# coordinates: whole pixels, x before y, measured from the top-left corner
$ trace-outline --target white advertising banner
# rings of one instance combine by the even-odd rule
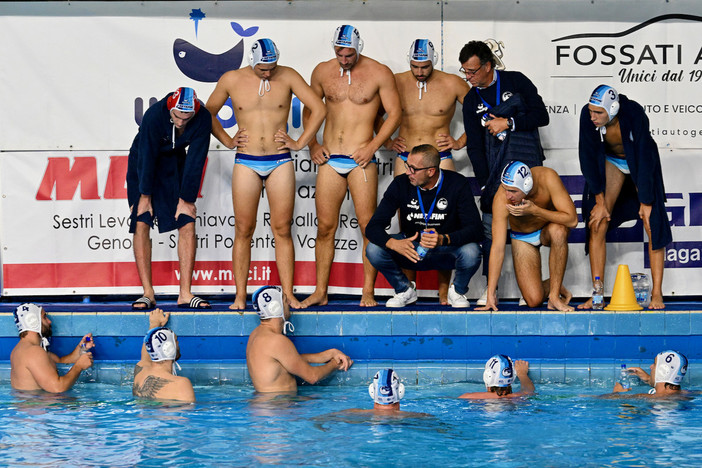
[[[547,106],[552,122],[540,131],[549,166],[559,171],[578,208],[583,184],[577,156],[578,115],[594,86],[606,82],[644,106],[660,149],[674,241],[667,250],[664,295],[698,295],[702,264],[702,197],[696,177],[702,143],[702,6],[686,2],[682,11],[657,5],[649,17],[637,9],[636,21],[626,19],[626,5],[655,5],[651,2],[612,2],[610,19],[601,11],[590,15],[564,1],[559,8],[574,10],[533,19],[553,8],[554,2],[540,2],[532,8],[515,9],[506,21],[485,17],[486,2],[404,2],[418,11],[412,15],[397,9],[403,2],[376,2],[367,8],[356,2],[92,2],[48,4],[43,12],[30,3],[0,4],[0,39],[5,45],[0,77],[6,91],[0,122],[0,228],[4,295],[138,293],[140,288],[128,233],[125,176],[128,149],[148,106],[179,86],[191,86],[205,102],[222,72],[248,65],[247,52],[255,39],[270,36],[281,50],[281,64],[294,67],[307,81],[317,63],[334,58],[329,39],[337,25],[350,22],[359,29],[366,44],[363,53],[386,64],[396,73],[406,70],[408,45],[417,37],[430,37],[440,50],[440,68],[457,74],[459,49],[469,40],[492,38],[501,44],[502,58],[508,69],[521,71],[535,83]],[[234,152],[223,149],[213,137],[197,208],[198,247],[193,290],[204,293],[234,292],[230,255],[235,224],[231,201],[231,175]],[[293,155],[297,178],[297,196],[292,232],[296,255],[295,290],[303,294],[314,290],[315,169],[306,150]],[[339,221],[330,292],[359,294],[362,283],[361,239],[351,200],[346,196]],[[632,273],[649,267],[641,221],[616,230],[608,253],[607,290],[611,290],[617,263],[629,263]],[[253,243],[249,288],[277,281],[268,204],[263,194]],[[154,279],[158,292],[177,292],[176,233],[153,234]],[[572,234],[565,284],[578,296],[589,295],[589,262],[584,253],[584,230],[581,222]],[[391,180],[393,154],[380,151],[380,196]],[[506,262],[500,286],[501,296],[518,296],[510,260]],[[301,105],[294,98],[288,123],[292,136],[301,134]],[[230,102],[218,113],[224,127],[232,134],[237,128]],[[453,152],[459,172],[473,176],[465,150]],[[434,295],[435,278],[429,275],[419,283],[424,295]],[[469,296],[479,295],[485,280],[478,275],[472,280]],[[451,129],[455,137],[463,133],[459,109]],[[387,282],[379,276],[378,293],[390,293]],[[546,273],[548,249],[543,249],[544,269]]]

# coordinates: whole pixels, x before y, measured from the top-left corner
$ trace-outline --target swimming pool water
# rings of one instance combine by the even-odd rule
[[[133,400],[130,387],[80,382],[71,392],[61,396],[24,394],[12,391],[7,385],[0,386],[0,464],[43,466],[184,466],[252,466],[270,464],[316,466],[614,466],[649,465],[702,466],[702,400],[698,395],[684,401],[655,402],[631,399],[607,400],[593,398],[609,389],[561,384],[537,385],[538,395],[521,401],[475,402],[455,399],[463,392],[483,390],[481,384],[408,385],[401,409],[432,414],[428,417],[396,420],[338,413],[347,408],[372,408],[366,387],[302,387],[296,397],[282,396],[270,399],[254,395],[250,386],[196,386],[197,404],[183,406]]]

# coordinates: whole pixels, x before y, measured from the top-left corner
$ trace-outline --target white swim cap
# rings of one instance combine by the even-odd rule
[[[24,303],[17,307],[14,314],[15,323],[18,329],[18,333],[21,333],[25,331],[30,331],[38,333],[42,336],[42,318],[41,307],[33,303]]]
[[[511,358],[505,355],[500,354],[492,357],[486,362],[483,378],[486,387],[508,387],[514,382],[515,378],[514,366]]]
[[[148,331],[144,339],[144,343],[147,351],[152,361],[157,362],[171,360],[175,360],[177,355],[177,347],[175,333],[167,327],[157,327]]]
[[[511,161],[504,169],[502,173],[501,180],[502,184],[519,189],[524,193],[528,195],[533,187],[533,177],[530,168],[525,164],[519,161]]]
[[[408,62],[413,61],[420,62],[431,61],[434,66],[437,63],[438,57],[431,41],[427,39],[416,39],[412,44],[408,52]]]
[[[599,85],[592,93],[589,100],[589,104],[603,108],[608,114],[610,121],[617,115],[620,107],[619,102],[619,96],[617,91],[613,87],[606,85]]]
[[[256,66],[256,65],[261,63],[266,64],[275,63],[279,60],[280,54],[274,42],[271,39],[266,38],[255,41],[249,54],[249,62],[252,68]]]
[[[354,27],[350,25],[342,25],[337,28],[332,39],[332,47],[352,48],[356,50],[357,54],[361,53],[363,49],[363,41],[360,37],[359,31]]]
[[[256,310],[261,320],[273,318],[283,318],[284,322],[283,333],[294,331],[294,325],[285,319],[285,306],[283,296],[282,288],[278,286],[263,286],[253,293],[252,300],[254,309]]]
[[[284,318],[284,306],[283,301],[282,288],[275,286],[264,286],[255,291],[252,297],[253,306],[261,319],[280,318]]]
[[[398,403],[404,396],[405,388],[397,374],[391,369],[384,369],[376,373],[368,389],[370,395],[374,402],[383,405],[388,405]]]
[[[684,355],[672,350],[668,350],[658,354],[656,357],[656,370],[654,380],[655,384],[660,383],[668,383],[676,385],[680,385],[687,371],[688,361]]]

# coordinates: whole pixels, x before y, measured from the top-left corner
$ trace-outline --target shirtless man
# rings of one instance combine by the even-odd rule
[[[339,218],[340,208],[348,187],[354,204],[356,216],[363,238],[362,252],[364,276],[360,306],[375,306],[374,289],[377,272],[368,262],[365,253],[368,242],[364,231],[376,207],[378,173],[374,155],[384,142],[388,140],[399,124],[401,117],[401,106],[392,72],[387,66],[361,54],[363,43],[357,30],[348,24],[336,29],[332,42],[336,57],[315,67],[311,80],[312,89],[326,101],[328,113],[325,124],[322,146],[313,138],[309,146],[312,161],[319,165],[317,178],[315,203],[318,220],[318,227],[315,250],[316,262],[316,288],[312,295],[303,301],[303,307],[326,304],[330,272],[334,256],[334,240]],[[375,120],[381,105],[388,116],[373,138]],[[310,111],[305,108],[303,118],[306,123],[311,117]]]
[[[30,303],[26,303],[17,307],[14,313],[15,323],[18,329],[20,340],[11,353],[11,387],[17,390],[42,390],[52,393],[59,393],[69,390],[75,383],[82,371],[92,366],[93,356],[89,350],[94,347],[91,333],[84,336],[74,350],[68,355],[61,357],[48,351],[48,338],[52,336],[51,321],[43,307]],[[58,375],[56,363],[74,363],[70,370],[63,376]]]
[[[430,414],[425,413],[402,411],[400,408],[400,402],[405,394],[405,388],[396,372],[392,369],[384,369],[377,372],[368,388],[369,395],[373,399],[374,404],[372,409],[367,409],[353,408],[329,414],[324,417],[325,423],[331,420],[348,422],[352,423],[357,419],[353,416],[365,416],[373,418],[381,418],[390,420],[397,419],[424,417],[430,417]]]
[[[174,366],[180,357],[180,350],[177,338],[171,329],[165,327],[171,314],[155,308],[149,315],[149,330],[144,339],[144,343],[141,350],[141,360],[135,365],[134,372],[133,395],[137,397],[147,399],[177,401],[190,403],[195,401],[195,397],[192,384],[188,378],[177,376]]]
[[[353,363],[348,356],[336,349],[330,349],[316,354],[299,354],[291,340],[284,335],[287,327],[294,332],[294,328],[288,320],[290,316],[288,301],[280,287],[265,286],[258,289],[253,296],[254,309],[258,312],[261,322],[259,326],[251,332],[246,349],[247,368],[256,391],[265,393],[274,392],[297,392],[296,376],[311,384],[318,382],[337,370],[347,371]],[[323,364],[314,367],[310,364]]]
[[[433,44],[427,39],[415,39],[407,53],[410,70],[394,75],[401,101],[402,115],[398,138],[387,140],[385,147],[398,153],[394,166],[394,177],[406,173],[405,165],[410,149],[422,144],[431,144],[439,150],[441,159],[440,169],[455,170],[451,150],[458,150],[466,146],[465,132],[456,140],[450,135],[450,126],[455,110],[456,102],[463,103],[463,99],[470,89],[469,85],[460,77],[434,69],[437,59]],[[444,305],[448,304],[448,293],[451,271],[439,271],[439,291],[440,303]],[[413,274],[409,280],[415,280]]]
[[[548,297],[548,308],[552,310],[569,311],[575,310],[569,304],[572,295],[562,284],[568,257],[568,247],[567,240],[570,229],[575,227],[578,221],[574,204],[557,173],[552,169],[541,166],[530,168],[520,161],[513,161],[503,169],[501,182],[493,201],[492,238],[489,265],[487,305],[476,310],[497,310],[497,287],[503,263],[508,229],[511,237],[512,254],[516,278],[523,297],[529,307],[537,307]],[[539,250],[540,245],[550,246],[549,263],[550,280],[541,281],[541,258]]]
[[[259,39],[253,44],[249,57],[251,66],[228,72],[222,75],[206,105],[212,115],[212,134],[229,149],[238,149],[232,176],[232,191],[233,207],[236,220],[234,245],[232,253],[233,273],[236,286],[236,299],[229,309],[245,309],[247,286],[251,256],[251,240],[255,230],[258,206],[264,184],[269,198],[272,231],[274,235],[276,263],[283,289],[291,301],[292,307],[297,308],[301,305],[293,296],[294,265],[294,247],[291,235],[291,225],[295,196],[295,176],[290,151],[297,151],[305,147],[321,126],[326,112],[324,104],[296,71],[289,67],[278,65],[279,52],[271,39]],[[285,132],[293,93],[299,98],[310,117],[305,120],[304,131],[296,141]],[[216,117],[219,111],[230,96],[239,130],[234,137],[228,135]]]
[[[650,374],[639,367],[632,367],[628,369],[629,372],[636,375],[645,383],[653,387],[648,393],[640,394],[625,394],[632,389],[624,387],[618,382],[614,385],[613,393],[605,396],[610,398],[615,396],[660,399],[687,397],[691,393],[681,389],[681,384],[687,371],[688,365],[688,360],[684,355],[676,351],[668,350],[658,354],[650,368]]]
[[[528,361],[518,360],[514,362],[509,356],[500,354],[492,357],[486,362],[483,378],[486,388],[486,392],[471,392],[463,394],[458,398],[465,399],[495,399],[524,397],[535,393],[535,387],[528,375],[529,365]],[[512,386],[515,379],[515,373],[519,380],[521,387],[519,392],[513,393]]]

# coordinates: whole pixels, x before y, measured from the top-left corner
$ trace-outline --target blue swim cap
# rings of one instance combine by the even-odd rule
[[[265,38],[256,41],[252,46],[249,56],[249,61],[252,67],[260,63],[268,64],[277,62],[280,55],[276,45],[271,39]]]
[[[676,385],[680,385],[687,371],[688,361],[686,357],[680,353],[672,350],[668,350],[658,354],[656,357],[656,370],[654,380],[655,383],[668,383]]]
[[[399,376],[391,369],[384,369],[376,373],[368,389],[370,395],[374,402],[383,405],[390,405],[398,402],[404,397],[405,387],[401,382]]]
[[[503,170],[501,178],[501,183],[507,186],[516,188],[528,195],[533,187],[533,177],[530,168],[522,162],[518,161],[512,161]]]
[[[610,121],[617,115],[620,107],[619,102],[619,96],[617,91],[613,87],[602,84],[597,87],[592,93],[589,100],[589,104],[603,108],[608,114]]]
[[[411,46],[408,53],[408,62],[413,61],[420,62],[431,61],[434,66],[437,62],[438,58],[433,45],[431,41],[427,39],[416,39]]]
[[[363,47],[363,41],[360,37],[359,31],[354,27],[350,25],[342,25],[337,28],[332,39],[332,47],[352,48],[356,50],[357,54],[361,54]]]
[[[501,353],[490,358],[486,363],[483,378],[486,387],[508,387],[514,382],[515,378],[514,366],[511,358]]]

